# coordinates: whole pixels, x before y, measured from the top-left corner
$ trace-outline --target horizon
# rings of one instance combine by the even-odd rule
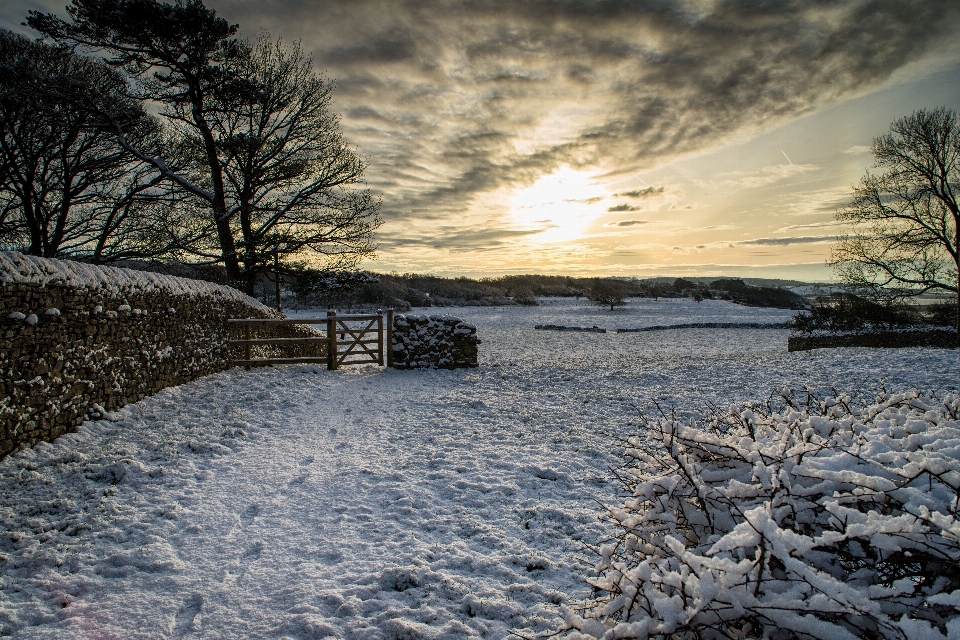
[[[350,4],[280,1],[267,8],[234,1],[208,3],[250,39],[263,30],[288,43],[297,40],[314,56],[314,68],[338,83],[334,104],[346,139],[367,161],[366,181],[383,202],[378,259],[363,261],[358,268],[382,272],[425,272],[446,277],[493,277],[520,274],[641,277],[736,277],[832,282],[832,272],[825,264],[833,239],[845,230],[833,217],[873,162],[868,146],[896,119],[921,108],[960,107],[960,8],[948,2],[897,3],[861,2],[826,8],[812,3],[763,6],[678,0],[655,6],[566,0],[545,11],[529,3],[448,4],[440,1],[408,5],[372,0]],[[0,26],[36,37],[21,23],[31,8],[65,15],[62,0],[17,0],[0,7]]]

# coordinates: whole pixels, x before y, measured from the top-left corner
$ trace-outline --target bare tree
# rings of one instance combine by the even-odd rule
[[[106,198],[90,211],[92,226],[88,241],[67,253],[78,259],[99,264],[133,259],[180,260],[193,256],[199,247],[208,244],[213,231],[209,218],[198,213],[196,203],[190,195],[173,188],[151,165],[135,164],[116,182]]]
[[[877,296],[904,296],[936,291],[952,293],[957,297],[958,345],[960,340],[960,214],[958,195],[960,188],[960,129],[955,111],[944,107],[931,110],[920,110],[891,124],[891,132],[874,140],[873,149],[876,167],[884,171],[879,174],[867,173],[854,189],[852,204],[837,212],[837,220],[855,224],[854,233],[845,236],[834,246],[830,262],[841,280],[855,287],[871,291]]]
[[[156,104],[184,151],[180,156],[146,150],[117,129],[119,144],[190,196],[191,201],[204,203],[217,234],[216,248],[199,239],[189,248],[194,257],[224,264],[229,282],[245,281],[250,293],[258,273],[277,270],[281,261],[307,249],[328,256],[327,267],[344,268],[373,253],[372,232],[380,225],[378,200],[361,186],[365,163],[344,143],[337,116],[330,111],[333,85],[312,70],[312,61],[296,46],[288,49],[264,36],[253,45],[233,37],[237,30],[198,0],[178,0],[171,5],[153,0],[73,0],[67,9],[72,21],[65,21],[51,14],[31,12],[27,24],[60,43],[91,48],[108,56],[108,61],[130,75],[137,99]],[[174,167],[172,156],[185,161]]]
[[[223,262],[229,280],[238,280],[241,275],[226,199],[222,168],[209,118],[208,104],[214,91],[228,79],[224,67],[230,60],[247,54],[245,47],[233,37],[239,26],[230,24],[198,0],[178,0],[173,4],[147,0],[72,0],[66,9],[72,20],[68,21],[54,15],[31,11],[26,23],[45,36],[65,45],[83,47],[104,53],[111,64],[125,71],[135,82],[136,98],[159,105],[162,114],[170,121],[191,129],[202,142],[202,181],[191,177],[189,172],[175,169],[168,157],[143,148],[127,137],[118,122],[114,121],[119,144],[140,160],[150,164],[165,178],[207,206],[219,243],[219,261]]]
[[[283,258],[289,259],[307,249],[327,257],[326,269],[351,267],[373,252],[372,233],[379,225],[379,201],[363,188],[364,161],[345,144],[337,116],[331,109],[334,84],[312,70],[312,61],[296,44],[289,48],[263,35],[250,48],[250,56],[236,59],[230,69],[231,81],[217,91],[208,116],[224,175],[229,215],[238,222],[237,246],[250,294],[257,274],[268,270],[275,271]],[[202,141],[194,137],[198,151]]]
[[[115,132],[104,128],[99,112],[115,113],[125,135],[145,146],[158,135],[159,125],[126,95],[126,80],[100,60],[83,57],[64,49],[47,45],[0,29],[0,229],[5,247],[19,249],[34,255],[49,257],[65,255],[102,262],[121,258],[154,256],[165,251],[163,236],[154,230],[135,239],[133,227],[144,227],[145,202],[161,198],[163,193],[138,161],[116,144]]]
[[[10,189],[11,167],[0,155],[0,250],[15,250],[21,248],[25,243],[26,236],[18,200]]]

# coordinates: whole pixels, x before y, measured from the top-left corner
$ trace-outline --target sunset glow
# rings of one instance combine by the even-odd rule
[[[544,243],[568,241],[581,237],[589,224],[605,211],[601,202],[607,194],[606,190],[594,182],[588,174],[565,167],[540,178],[534,184],[516,191],[510,199],[510,211],[515,223],[523,229],[543,229],[540,233],[527,237],[530,243]]]
[[[638,277],[716,275],[826,280],[833,276],[824,263],[837,236],[850,230],[836,223],[835,212],[849,201],[852,186],[872,167],[871,141],[887,132],[891,122],[918,109],[960,106],[960,3],[924,0],[884,3],[871,1],[766,3],[671,0],[656,3],[585,0],[478,2],[356,0],[351,2],[279,0],[268,5],[230,0],[211,4],[248,39],[263,33],[299,45],[336,85],[333,103],[345,141],[366,161],[365,184],[382,202],[377,255],[360,266],[370,270],[473,276],[537,272]],[[22,23],[29,9],[62,13],[64,0],[12,0],[0,4],[0,27],[38,36]]]

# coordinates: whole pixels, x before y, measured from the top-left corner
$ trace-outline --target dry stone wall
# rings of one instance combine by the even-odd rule
[[[478,366],[477,357],[480,341],[477,336],[476,327],[464,322],[459,318],[448,316],[408,315],[398,315],[394,317],[393,330],[393,367],[399,369],[422,369],[429,368],[450,369],[472,367]]]
[[[851,347],[890,348],[924,347],[945,348],[957,348],[957,332],[947,329],[934,329],[936,330],[879,332],[856,334],[852,334],[801,336],[792,336],[788,338],[788,352],[826,348]]]
[[[84,419],[140,399],[165,387],[180,384],[232,367],[232,359],[241,357],[240,348],[225,345],[229,337],[225,319],[233,317],[277,317],[281,315],[232,288],[187,279],[27,256],[4,251],[0,255],[0,375],[5,389],[0,404],[0,457],[75,429]],[[311,328],[298,325],[257,327],[257,337],[286,337],[317,335]],[[317,344],[276,348],[258,347],[256,354],[289,357],[320,355]],[[241,337],[235,327],[233,337]]]

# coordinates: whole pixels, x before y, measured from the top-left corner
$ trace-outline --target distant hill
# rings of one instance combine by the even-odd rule
[[[798,280],[763,278],[754,278],[735,276],[719,275],[721,276],[699,277],[689,277],[683,276],[682,278],[696,283],[702,285],[707,285],[712,282],[719,280],[740,280],[749,285],[760,287],[777,287],[788,288],[809,286],[810,287],[819,286],[826,287],[831,285],[824,283],[812,283]],[[663,285],[671,285],[676,280],[678,276],[669,277],[665,276],[641,279],[640,282],[646,283],[648,282]]]

